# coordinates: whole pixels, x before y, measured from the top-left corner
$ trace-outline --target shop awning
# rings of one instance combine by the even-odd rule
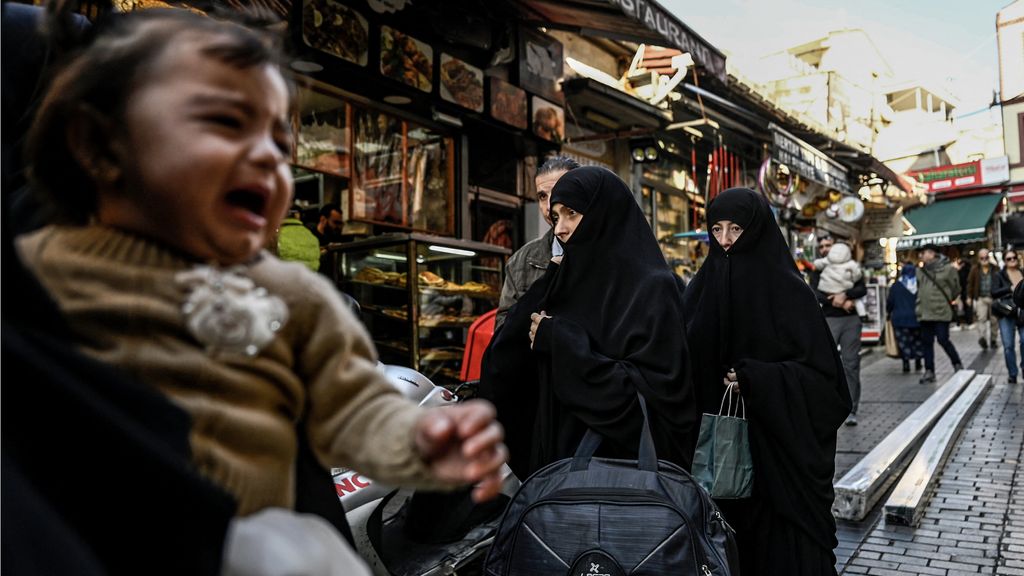
[[[897,250],[915,249],[925,244],[948,245],[959,244],[977,241],[985,238],[987,225],[1002,198],[1002,194],[988,194],[938,202],[906,212],[905,216],[916,230],[915,234],[899,238],[897,245]]]

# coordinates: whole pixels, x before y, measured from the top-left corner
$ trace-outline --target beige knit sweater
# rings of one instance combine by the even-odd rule
[[[49,227],[18,240],[18,249],[25,262],[57,302],[69,322],[76,342],[90,355],[124,369],[140,382],[154,384],[191,413],[194,423],[191,439],[193,458],[199,470],[239,498],[239,514],[248,514],[270,506],[293,506],[297,421],[305,415],[314,451],[325,466],[352,467],[380,482],[437,488],[414,448],[412,427],[421,410],[400,396],[376,369],[376,352],[365,330],[344,305],[329,282],[299,264],[283,262],[266,253],[244,270],[244,274],[288,305],[288,320],[256,356],[229,352],[209,352],[186,328],[182,309],[187,293],[175,280],[175,274],[195,267],[197,263],[152,241],[102,226]]]

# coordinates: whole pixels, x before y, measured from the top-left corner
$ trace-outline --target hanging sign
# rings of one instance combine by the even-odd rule
[[[772,159],[786,165],[800,175],[800,177],[843,192],[852,193],[847,169],[837,162],[807,143],[774,124],[769,124],[773,136]]]

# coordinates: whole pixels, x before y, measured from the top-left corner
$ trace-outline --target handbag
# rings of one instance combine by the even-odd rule
[[[886,356],[892,358],[901,358],[901,356],[893,325],[891,319],[887,319],[886,321],[884,337],[885,351]]]
[[[736,404],[736,413],[733,413],[732,392],[727,388],[720,406],[719,414],[703,414],[692,468],[694,477],[714,498],[729,499],[745,498],[751,496],[753,483],[753,466],[749,443],[748,424],[745,418],[745,404],[742,398]]]
[[[1000,318],[1010,317],[1014,315],[1016,308],[1010,296],[992,300],[991,308],[992,314]]]
[[[600,435],[588,428],[573,457],[562,459],[539,470],[525,480],[506,509],[483,567],[483,576],[532,576],[536,574],[636,576],[671,574],[682,576],[728,576],[740,573],[734,533],[711,498],[686,471],[672,463],[657,460],[644,399],[639,396],[644,418],[637,460],[593,457],[602,440]]]

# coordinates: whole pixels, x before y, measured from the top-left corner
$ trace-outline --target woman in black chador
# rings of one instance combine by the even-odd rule
[[[604,437],[599,455],[635,459],[642,420],[637,391],[644,395],[651,417],[652,431],[659,457],[689,468],[697,414],[688,372],[681,283],[670,270],[644,216],[624,181],[604,168],[584,167],[568,171],[555,185],[550,196],[556,236],[565,248],[561,263],[552,262],[545,273],[510,310],[505,323],[496,334],[484,359],[481,392],[496,403],[499,419],[505,427],[511,467],[521,479],[547,464],[572,455],[588,426]]]
[[[752,190],[739,188],[725,191],[710,203],[706,216],[711,231],[710,254],[684,294],[688,341],[694,362],[694,383],[701,410],[717,414],[726,385],[738,389],[746,405],[754,473],[752,498],[717,501],[737,533],[743,574],[820,576],[835,573],[836,526],[831,512],[837,430],[851,410],[851,401],[837,349],[814,295],[800,275],[766,200]]]

